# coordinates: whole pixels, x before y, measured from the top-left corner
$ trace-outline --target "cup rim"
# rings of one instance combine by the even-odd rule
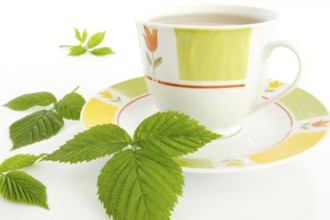
[[[278,20],[280,16],[280,13],[271,9],[266,8],[257,6],[240,4],[211,3],[199,3],[197,4],[180,4],[170,5],[154,8],[150,8],[147,10],[143,11],[135,16],[134,19],[137,24],[142,23],[149,26],[155,26],[165,28],[176,28],[199,29],[219,29],[223,28],[227,29],[236,28],[240,28],[265,25],[274,22]],[[224,25],[200,25],[178,24],[168,24],[162,23],[155,21],[151,21],[151,19],[167,16],[182,14],[199,13],[203,10],[207,13],[217,13],[216,9],[220,9],[224,12],[228,11],[229,9],[239,11],[243,14],[247,16],[251,16],[256,17],[256,13],[258,12],[260,16],[264,16],[262,21],[253,23],[242,24]],[[205,10],[212,9],[208,12]],[[219,10],[218,13],[221,11]]]

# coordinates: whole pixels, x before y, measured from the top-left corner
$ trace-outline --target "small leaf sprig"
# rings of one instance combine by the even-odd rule
[[[109,55],[114,53],[112,49],[108,47],[104,47],[96,48],[94,48],[103,42],[106,32],[99,32],[92,35],[88,40],[86,44],[85,43],[87,39],[88,35],[87,29],[85,29],[81,34],[77,28],[74,28],[75,32],[75,38],[79,41],[79,45],[60,45],[60,48],[68,48],[69,52],[68,55],[71,56],[79,56],[84,54],[87,52],[91,53],[92,55],[99,56],[104,56]]]
[[[44,154],[38,155],[38,156],[30,154],[18,154],[4,160],[0,165],[0,195],[5,199],[15,202],[38,206],[48,209],[46,189],[45,185],[36,179],[25,172],[20,170],[22,168],[28,167],[33,165],[42,159],[46,155]]]
[[[56,97],[52,93],[46,92],[39,92],[22,95],[8,102],[4,106],[12,110],[23,111],[37,106],[45,107],[50,105],[54,106],[50,109],[44,109],[36,111],[33,113],[22,118],[15,122],[9,127],[10,133],[10,138],[13,143],[12,149],[16,149],[28,145],[50,138],[58,133],[64,125],[64,119],[75,120],[80,120],[80,113],[82,108],[85,103],[85,99],[79,94],[75,92],[80,87],[78,87],[70,93],[64,96],[61,100],[57,101]]]
[[[78,134],[72,139],[68,141],[57,150],[51,154],[46,156],[43,160],[70,163],[86,162],[110,155],[113,155],[101,170],[97,180],[98,196],[106,211],[107,215],[115,220],[143,220],[148,219],[159,220],[170,219],[171,212],[178,201],[178,196],[182,195],[182,190],[184,183],[184,179],[181,167],[175,162],[174,157],[180,156],[194,152],[208,143],[222,136],[221,135],[211,132],[197,122],[186,115],[178,112],[169,111],[156,113],[143,121],[137,128],[132,139],[126,131],[118,126],[113,124],[98,125]]]

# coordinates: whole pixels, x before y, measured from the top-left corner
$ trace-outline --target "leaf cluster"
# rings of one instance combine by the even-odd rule
[[[10,201],[39,206],[48,209],[46,187],[39,181],[20,169],[33,165],[41,160],[72,163],[85,162],[112,155],[101,170],[97,179],[98,197],[103,205],[108,216],[116,220],[169,220],[173,209],[178,201],[178,197],[182,195],[184,180],[181,167],[174,161],[175,157],[195,152],[206,144],[220,137],[220,135],[209,131],[195,120],[184,114],[171,111],[166,112],[159,112],[147,118],[139,124],[132,137],[122,128],[113,124],[98,125],[76,135],[57,150],[50,154],[45,154],[37,156],[29,154],[18,154],[3,161],[0,165],[0,195]],[[20,96],[4,105],[12,110],[23,111],[36,106],[44,107],[52,105],[51,110],[43,109],[35,112],[13,123],[10,127],[10,137],[13,141],[14,149],[46,139],[56,134],[64,125],[63,119],[78,120],[85,101],[81,95],[77,94],[76,89],[58,101],[53,94],[46,92],[33,93]]]
[[[74,28],[75,32],[75,38],[79,41],[79,45],[62,45],[59,47],[63,47],[68,48],[69,52],[68,55],[71,56],[79,56],[84,54],[87,52],[91,53],[93,55],[98,56],[102,56],[109,55],[114,53],[112,49],[108,47],[104,47],[94,48],[103,42],[106,32],[100,32],[93,34],[87,41],[88,33],[86,29],[85,29],[81,34],[77,28]]]
[[[18,97],[8,102],[4,106],[17,111],[23,111],[37,106],[44,107],[52,105],[52,109],[42,109],[34,112],[20,119],[12,124],[9,129],[10,131],[10,138],[13,143],[12,149],[16,149],[28,145],[47,139],[57,134],[64,125],[64,119],[75,120],[80,120],[80,113],[82,108],[85,103],[85,99],[80,94],[76,93],[77,87],[74,91],[64,96],[61,100],[57,101],[56,97],[52,93],[46,92],[41,92],[26,94]]]
[[[46,156],[44,160],[72,163],[88,161],[114,154],[114,155],[104,166],[99,174],[97,183],[99,199],[103,205],[108,216],[116,220],[143,220],[147,219],[158,220],[170,219],[171,212],[178,200],[178,196],[182,195],[182,189],[184,184],[184,180],[181,167],[174,161],[173,157],[179,156],[194,152],[213,140],[219,138],[220,135],[213,133],[185,114],[170,111],[156,113],[143,121],[136,129],[133,138],[123,129],[116,125],[110,124],[98,125],[76,135],[73,139],[68,141],[56,151],[51,154]]]

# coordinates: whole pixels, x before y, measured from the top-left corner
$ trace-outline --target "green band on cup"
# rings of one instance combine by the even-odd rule
[[[200,81],[215,81],[238,80],[245,80],[247,69],[251,28],[231,29],[223,29],[219,30],[215,29],[198,29],[175,28],[177,48],[179,75],[179,80]]]

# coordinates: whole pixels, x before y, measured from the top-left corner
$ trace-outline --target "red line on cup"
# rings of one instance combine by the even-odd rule
[[[141,99],[145,97],[150,95],[151,94],[146,94],[144,95],[132,100],[129,102],[122,108],[120,110],[118,113],[116,123],[117,121],[117,125],[119,125],[119,123],[120,117],[122,113],[128,106]]]
[[[173,83],[157,80],[158,83],[161,84],[169,86],[177,87],[182,88],[186,88],[203,89],[217,89],[232,88],[245,87],[245,84],[241,84],[227,85],[191,85],[179,84]],[[149,76],[144,76],[148,79],[152,81],[154,81],[156,80]]]

